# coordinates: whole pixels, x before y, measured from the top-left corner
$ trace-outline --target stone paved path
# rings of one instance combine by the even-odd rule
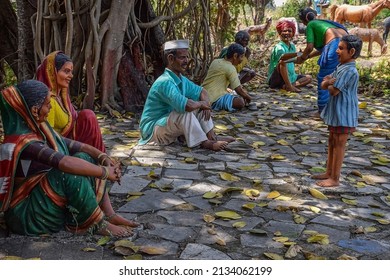
[[[260,90],[252,95],[259,109],[255,111],[244,110],[233,114],[214,114],[217,133],[236,136],[238,141],[250,145],[252,149],[240,152],[212,152],[201,149],[189,149],[178,143],[164,147],[134,147],[137,124],[133,119],[125,119],[120,122],[101,119],[103,132],[112,131],[104,136],[111,155],[120,158],[125,165],[122,185],[113,184],[110,193],[114,204],[119,212],[142,223],[144,227],[133,241],[137,246],[148,246],[161,249],[162,255],[141,254],[143,259],[264,259],[272,258],[299,259],[331,259],[346,258],[369,259],[390,259],[390,163],[386,162],[390,158],[389,105],[384,98],[369,99],[361,96],[359,100],[367,102],[367,107],[360,110],[359,127],[357,133],[350,137],[342,171],[342,184],[336,188],[318,188],[310,177],[314,173],[323,171],[325,166],[328,132],[321,120],[313,118],[315,103],[315,89],[311,88],[300,94]],[[98,245],[99,236],[76,236],[63,232],[56,235],[31,238],[18,236],[0,237],[0,257],[13,256],[24,258],[59,259],[123,259],[123,250],[113,250],[114,239],[103,245]],[[221,211],[232,211],[242,217],[235,220],[218,218],[216,213]],[[328,199],[319,199],[309,193],[312,188],[320,190]],[[223,180],[223,172],[228,177],[236,181]],[[205,192],[213,198],[204,198]]]

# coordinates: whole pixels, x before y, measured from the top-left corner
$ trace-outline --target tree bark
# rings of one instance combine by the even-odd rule
[[[17,17],[15,12],[9,0],[0,0],[0,39],[0,61],[6,61],[7,63],[13,71],[16,76],[18,72],[18,52],[17,54],[18,46],[18,42]]]
[[[101,105],[104,106],[108,105],[108,100],[115,105],[114,96],[117,92],[117,83],[116,79],[117,77],[119,64],[122,56],[122,49],[124,36],[130,11],[133,4],[133,0],[122,0],[118,1],[112,1],[108,17],[102,25],[110,26],[108,30],[104,35],[103,44],[101,82]]]
[[[34,51],[34,45],[32,36],[30,36],[32,30],[30,18],[35,11],[33,6],[29,3],[24,3],[27,1],[20,0],[16,0],[18,17],[17,23],[18,29],[18,70],[17,77],[19,81],[30,79],[34,76],[35,72],[35,65],[33,57]]]

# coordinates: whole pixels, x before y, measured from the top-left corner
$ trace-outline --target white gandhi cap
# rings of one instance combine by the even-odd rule
[[[183,39],[181,40],[177,40],[167,41],[164,45],[164,51],[174,49],[188,49],[189,47],[189,40],[187,39]]]

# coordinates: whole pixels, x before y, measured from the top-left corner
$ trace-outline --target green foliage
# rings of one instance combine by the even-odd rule
[[[297,72],[301,74],[309,74],[313,76],[315,78],[319,71],[319,67],[317,63],[318,59],[318,57],[317,57],[310,59],[306,60],[303,64],[295,66],[299,68],[299,70]]]
[[[371,67],[362,64],[357,61],[357,68],[360,76],[359,81],[359,88],[361,93],[366,93],[370,95],[390,95],[390,61],[385,58],[378,63]],[[311,74],[314,78],[318,75],[319,67],[317,64],[317,59],[310,59],[301,65],[296,65],[298,73],[305,74]]]
[[[7,63],[3,63],[5,75],[4,80],[4,84],[1,86],[7,87],[13,85],[17,83],[17,78],[12,70]]]
[[[302,8],[306,7],[307,3],[307,0],[287,0],[285,4],[283,6],[279,7],[276,8],[275,14],[275,18],[288,17],[293,17],[297,18],[298,16],[298,11]]]
[[[360,88],[362,88],[363,92],[367,92],[369,94],[373,93],[376,95],[380,95],[384,94],[386,95],[390,95],[390,61],[385,58],[378,63],[371,67],[364,66],[359,64],[359,60],[357,63],[357,68],[359,73],[360,79],[359,78],[360,84]]]

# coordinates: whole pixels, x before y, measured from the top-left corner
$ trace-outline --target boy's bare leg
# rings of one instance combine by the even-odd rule
[[[334,143],[335,141],[333,132],[330,132],[328,140],[328,152],[327,165],[327,169],[325,173],[314,175],[311,177],[314,179],[318,179],[323,180],[327,179],[331,177],[333,165],[334,155]]]
[[[342,164],[344,159],[346,143],[348,138],[348,134],[346,133],[342,133],[344,134],[334,134],[335,136],[335,140],[334,155],[332,171],[331,177],[323,181],[317,182],[318,185],[322,187],[331,187],[338,186],[339,184],[340,177]]]

